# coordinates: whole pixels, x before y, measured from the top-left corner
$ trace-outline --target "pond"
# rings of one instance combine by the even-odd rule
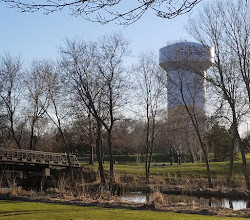
[[[243,200],[232,200],[225,198],[207,198],[199,197],[184,195],[176,195],[162,194],[164,200],[166,204],[178,203],[182,203],[194,205],[208,206],[213,207],[230,208],[234,210],[238,210],[248,208],[250,208],[250,199],[249,201]],[[153,194],[147,194],[143,192],[129,192],[131,193],[126,193],[120,198],[123,200],[141,203],[143,203],[154,200],[153,199]]]

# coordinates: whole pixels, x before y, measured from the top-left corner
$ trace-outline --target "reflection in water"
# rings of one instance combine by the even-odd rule
[[[149,201],[149,194],[148,194],[141,192],[130,192],[132,193],[127,193],[123,196],[120,198],[123,200],[134,202],[143,203],[147,202],[147,201]],[[147,196],[148,198],[148,200],[147,200]]]
[[[213,207],[217,207],[230,208],[234,210],[238,210],[248,208],[250,208],[250,201],[238,200],[230,200],[225,198],[221,199],[213,198],[208,199],[206,198],[183,195],[174,195],[164,194],[163,196],[166,204],[178,203],[182,203],[194,205],[208,206]],[[128,193],[121,197],[122,199],[123,200],[141,203],[143,203],[154,200],[152,199],[153,195],[140,192],[131,192],[133,193]]]
[[[229,206],[232,210],[233,208],[233,204],[232,200],[229,200]]]

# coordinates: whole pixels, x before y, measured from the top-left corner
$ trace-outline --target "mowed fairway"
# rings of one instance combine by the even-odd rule
[[[0,219],[23,220],[47,220],[51,219],[60,220],[75,220],[79,219],[98,220],[159,220],[208,220],[239,219],[245,219],[243,218],[233,218],[225,217],[227,218],[208,216],[181,214],[166,212],[146,211],[138,210],[113,209],[94,207],[83,207],[71,205],[61,205],[55,204],[37,203],[14,201],[0,201]]]
[[[155,166],[155,168],[153,163],[149,173],[154,176],[167,176],[183,178],[206,178],[207,174],[206,171],[206,167],[205,163],[196,162],[198,163],[184,163],[180,165],[169,166],[169,163],[166,163],[166,166]],[[126,164],[115,164],[114,168],[116,173],[128,175],[141,176],[145,176],[145,166],[143,163],[139,164],[128,163]],[[210,162],[210,170],[212,178],[223,177],[221,178],[226,178],[228,174],[229,166],[229,162]],[[236,160],[238,161],[234,161],[233,174],[235,178],[243,178],[242,163],[240,159]],[[83,166],[86,167],[97,170],[98,166],[96,162],[94,165],[89,165],[85,163]],[[248,170],[250,170],[250,154],[246,155]],[[109,164],[105,163],[104,167],[107,172],[109,169]],[[160,165],[163,163],[157,163]]]

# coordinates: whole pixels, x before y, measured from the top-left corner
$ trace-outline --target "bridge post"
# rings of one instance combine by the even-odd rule
[[[42,169],[41,175],[40,186],[40,190],[41,192],[45,190],[45,184],[46,178],[50,176],[50,168],[46,167],[47,168]]]
[[[47,177],[51,176],[50,175],[50,168],[44,168],[42,171],[42,176]]]

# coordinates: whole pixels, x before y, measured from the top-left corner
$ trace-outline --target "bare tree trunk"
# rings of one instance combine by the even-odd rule
[[[34,123],[32,120],[31,129],[30,140],[30,144],[29,149],[31,150],[35,150],[34,147]]]
[[[104,171],[103,166],[101,154],[101,124],[100,120],[97,120],[97,131],[96,148],[96,153],[98,161],[99,167],[99,171],[101,180],[101,184],[105,185],[106,182],[105,179]]]
[[[250,190],[249,175],[248,176],[247,164],[245,154],[245,149],[242,141],[239,134],[238,127],[238,120],[237,120],[235,108],[232,102],[230,104],[233,115],[233,126],[234,134],[239,145],[241,153],[242,161],[242,165],[245,182],[246,188],[248,190]]]
[[[13,116],[11,116],[11,121],[10,119],[11,125],[11,132],[12,136],[14,139],[14,140],[20,150],[22,148],[20,142],[21,140],[21,133],[19,138],[17,138],[16,133],[14,127]]]
[[[103,164],[104,162],[104,156],[105,158],[103,147],[103,142],[102,135],[101,133],[100,144],[100,157],[102,161]]]
[[[246,159],[245,154],[245,150],[243,145],[242,140],[239,137],[238,142],[239,141],[239,142],[240,144],[239,143],[241,154],[242,160],[243,174],[244,172],[245,183],[247,190],[250,190],[249,177],[248,172]]]
[[[93,150],[93,146],[91,143],[89,150],[89,164],[93,164],[93,154],[94,148]]]
[[[111,186],[115,181],[114,176],[114,160],[113,156],[112,143],[112,130],[109,129],[107,132],[108,145],[109,151],[110,168],[110,182]]]
[[[232,185],[232,176],[233,170],[234,160],[234,156],[235,142],[236,138],[234,134],[233,140],[230,147],[230,155],[229,170],[227,179],[227,183],[228,187],[231,187]]]
[[[147,180],[149,184],[149,178],[151,163],[152,159],[152,155],[154,147],[155,135],[155,120],[154,116],[155,117],[152,113],[153,117],[152,121],[151,134],[150,133],[151,137],[151,140],[149,144],[149,146],[148,153],[149,151],[148,160],[147,166],[148,164],[147,170],[148,176],[147,174],[148,179]]]
[[[91,114],[89,110],[88,115],[88,131],[89,147],[89,164],[93,164],[93,132],[92,125]]]
[[[3,101],[4,102],[7,109],[8,114],[8,118],[10,121],[10,128],[12,136],[15,142],[19,149],[21,149],[22,148],[20,143],[22,135],[22,130],[21,133],[18,138],[14,127],[15,123],[14,122],[14,115],[15,111],[12,108],[12,103],[10,102],[11,98],[10,99],[11,95],[11,91],[8,95],[9,96],[8,98],[8,102],[2,95],[1,97]]]
[[[249,176],[248,173],[247,164],[245,155],[245,151],[244,146],[238,132],[238,129],[236,132],[236,137],[240,148],[242,160],[242,165],[245,182],[246,188],[248,190],[250,190]]]
[[[184,106],[190,118],[196,133],[203,153],[206,165],[207,175],[208,184],[209,188],[213,188],[212,183],[210,169],[208,158],[208,156],[205,145],[202,139],[198,125],[197,118],[195,117],[199,117],[196,114],[195,109],[193,109],[194,116],[192,113],[191,113],[189,108],[186,104],[185,102],[184,102]],[[181,93],[183,101],[184,101],[185,101],[183,94],[184,93]]]
[[[151,164],[152,158],[153,148],[154,144],[154,140],[152,140],[149,152],[148,165],[147,170],[148,176],[148,180],[147,180],[149,184],[149,177]]]
[[[58,127],[59,132],[62,138],[64,146],[64,148],[66,151],[68,161],[69,165],[69,169],[71,176],[72,182],[74,179],[74,177],[72,165],[70,157],[70,153],[68,145],[64,134],[61,128],[62,127]]]
[[[149,167],[148,169],[149,163],[149,147],[150,149],[149,143],[150,145],[149,140],[150,126],[149,111],[148,96],[147,98],[146,114],[147,120],[146,135],[146,151],[145,166],[146,184],[147,183],[149,183]]]
[[[208,156],[205,148],[204,147],[203,145],[202,149],[205,159],[207,174],[208,184],[209,188],[213,188],[212,183],[210,169],[208,158]]]

